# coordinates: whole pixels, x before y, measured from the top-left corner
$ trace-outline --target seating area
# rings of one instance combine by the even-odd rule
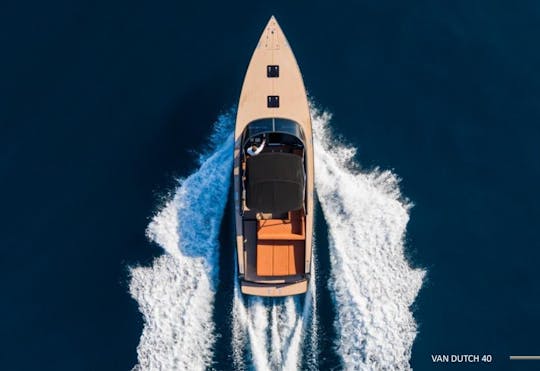
[[[305,241],[259,240],[257,246],[257,276],[280,276],[302,274],[304,273],[305,255]]]
[[[264,240],[268,239],[275,240],[305,240],[305,236],[304,217],[301,211],[288,212],[288,219],[264,219],[258,221],[257,234],[258,240]]]
[[[266,219],[258,220],[257,225],[257,276],[280,276],[302,274],[305,270],[305,218],[301,210],[297,211],[289,212],[285,219]]]

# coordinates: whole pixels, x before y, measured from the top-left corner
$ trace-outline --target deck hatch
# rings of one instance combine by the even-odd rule
[[[270,108],[279,108],[279,96],[268,96],[267,99],[267,107]]]
[[[267,77],[270,78],[278,78],[279,76],[279,65],[268,65],[267,68]]]

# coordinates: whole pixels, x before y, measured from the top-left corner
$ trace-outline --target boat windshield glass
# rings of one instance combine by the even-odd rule
[[[277,132],[290,134],[301,140],[304,144],[305,138],[302,128],[294,121],[288,119],[276,118],[268,118],[266,119],[261,119],[253,121],[247,126],[247,138],[250,138],[259,134]]]

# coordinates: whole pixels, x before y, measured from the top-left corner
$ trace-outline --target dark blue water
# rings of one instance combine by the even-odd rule
[[[536,1],[462,1],[444,3],[387,1],[357,3],[315,2],[216,3],[68,2],[5,2],[0,5],[0,203],[0,264],[2,336],[0,341],[0,365],[7,370],[126,370],[136,364],[136,348],[142,329],[142,318],[128,292],[128,265],[147,264],[161,251],[146,240],[143,232],[154,210],[174,184],[173,177],[188,174],[195,166],[194,150],[204,148],[215,117],[236,102],[247,63],[268,16],[275,14],[287,35],[303,71],[307,88],[317,102],[334,113],[334,129],[359,148],[358,160],[365,167],[391,168],[402,177],[402,192],[415,203],[406,237],[412,265],[428,268],[427,280],[413,308],[420,330],[412,351],[411,365],[418,370],[432,370],[431,353],[493,354],[495,369],[534,369],[534,363],[511,363],[505,359],[511,354],[540,354],[540,244],[536,236],[540,223],[540,158],[537,144],[540,138],[540,52],[536,43],[540,30],[540,7]],[[329,335],[319,360],[326,367],[341,367],[332,349],[332,309],[320,311]],[[227,355],[215,354],[217,364],[227,364]],[[226,333],[228,326],[217,319],[216,330]],[[222,290],[231,290],[232,283],[224,278]]]

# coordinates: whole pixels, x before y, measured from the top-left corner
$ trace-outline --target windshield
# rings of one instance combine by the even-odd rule
[[[288,119],[276,118],[269,118],[263,119],[256,120],[250,123],[247,127],[247,138],[250,138],[259,134],[266,133],[277,132],[282,133],[286,133],[294,136],[299,139],[304,143],[305,142],[305,138],[304,134],[300,125],[293,121]]]

